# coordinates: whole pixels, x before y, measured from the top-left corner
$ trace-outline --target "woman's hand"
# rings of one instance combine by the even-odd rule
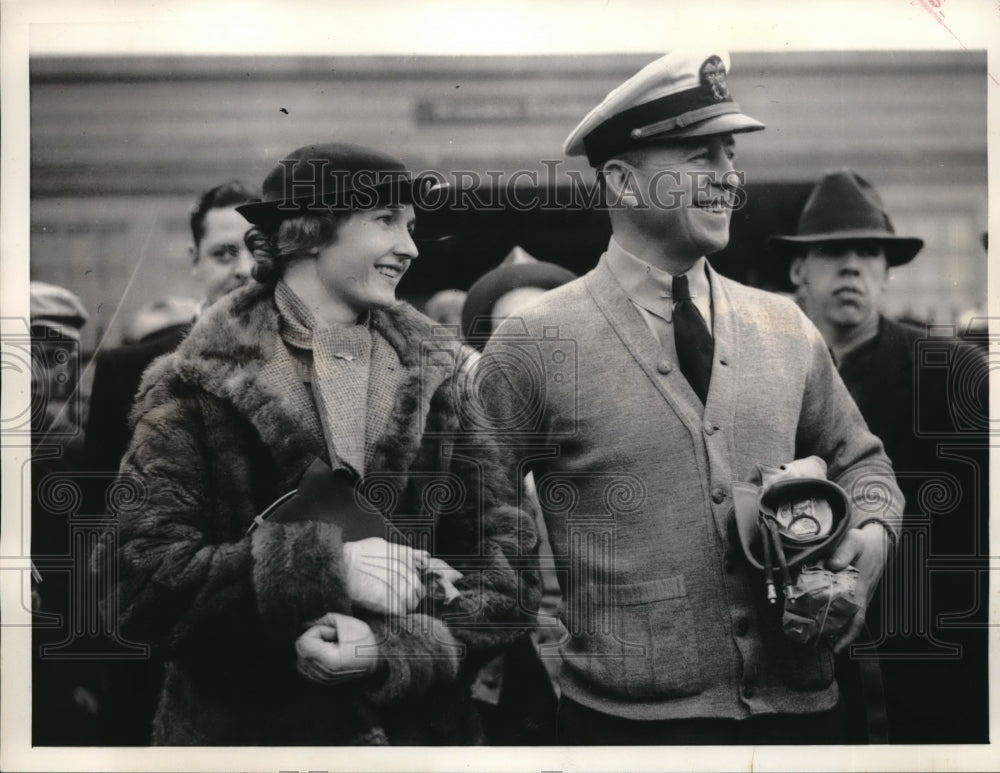
[[[424,574],[429,587],[428,591],[433,598],[448,604],[461,597],[461,592],[453,585],[464,576],[441,559],[431,556]]]
[[[347,592],[355,603],[374,612],[400,615],[415,610],[425,593],[420,573],[429,566],[430,558],[429,552],[391,543],[376,536],[361,540],[344,543],[343,551],[346,567]]]
[[[369,626],[363,621],[351,616],[335,613],[328,613],[316,621],[296,640],[297,670],[305,678],[323,685],[334,685],[364,677],[376,667],[378,656],[377,642]]]

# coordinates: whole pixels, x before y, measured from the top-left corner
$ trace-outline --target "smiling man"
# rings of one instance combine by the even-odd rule
[[[586,155],[604,187],[613,233],[606,252],[592,272],[553,291],[500,326],[483,353],[481,384],[493,406],[521,405],[508,425],[535,446],[523,466],[533,471],[566,601],[558,732],[562,744],[679,744],[832,743],[844,740],[844,717],[833,672],[833,653],[858,635],[864,612],[857,614],[830,640],[804,646],[783,635],[780,612],[766,601],[763,578],[744,560],[735,527],[733,484],[752,480],[760,465],[780,466],[800,457],[819,455],[851,501],[846,537],[826,564],[829,572],[858,568],[857,598],[862,605],[880,574],[901,504],[888,459],[845,390],[819,332],[792,302],[720,277],[705,258],[728,244],[731,213],[740,195],[734,136],[765,128],[734,103],[727,84],[728,56],[718,50],[667,53],[610,93],[571,133],[564,148],[568,156]],[[865,499],[864,482],[875,482],[887,498],[874,509]]]

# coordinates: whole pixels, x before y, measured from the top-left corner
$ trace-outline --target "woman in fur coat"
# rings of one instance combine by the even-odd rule
[[[246,237],[256,256],[255,282],[212,305],[175,352],[155,362],[145,375],[133,414],[135,432],[119,477],[136,495],[118,508],[117,583],[103,605],[121,637],[162,647],[169,662],[153,730],[153,743],[209,745],[453,744],[481,742],[481,729],[467,689],[479,666],[529,628],[541,596],[533,521],[516,506],[516,470],[468,393],[472,353],[394,295],[396,284],[418,253],[412,239],[414,184],[400,161],[360,146],[330,144],[304,147],[292,153],[264,180],[264,201],[239,208],[255,226]],[[362,505],[349,519],[374,508],[409,545],[378,536],[346,537],[354,523],[295,514],[296,499],[285,500],[283,518],[261,517],[275,500],[295,490],[317,459],[352,484]],[[331,513],[346,503],[318,505]]]

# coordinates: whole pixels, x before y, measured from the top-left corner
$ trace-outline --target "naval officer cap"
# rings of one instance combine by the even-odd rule
[[[725,51],[673,51],[656,60],[609,93],[602,102],[588,114],[566,139],[564,150],[567,156],[586,155],[591,165],[596,167],[619,153],[659,141],[719,134],[756,131],[765,128],[762,123],[744,114],[732,97],[727,82],[729,56]]]

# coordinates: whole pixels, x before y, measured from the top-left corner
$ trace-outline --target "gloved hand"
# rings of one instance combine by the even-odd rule
[[[395,615],[405,614],[416,608],[425,593],[420,573],[430,565],[429,552],[389,542],[379,537],[370,537],[365,539],[344,543],[343,553],[346,566],[347,590],[354,603],[374,612]]]
[[[427,584],[427,590],[433,598],[448,604],[460,597],[461,593],[453,584],[463,577],[461,572],[451,567],[447,562],[435,557],[430,557],[428,565],[424,572],[424,576]]]
[[[314,622],[296,641],[296,668],[303,677],[323,685],[334,685],[363,677],[375,668],[378,660],[378,652],[375,637],[367,623],[354,617],[335,613],[328,613]]]

